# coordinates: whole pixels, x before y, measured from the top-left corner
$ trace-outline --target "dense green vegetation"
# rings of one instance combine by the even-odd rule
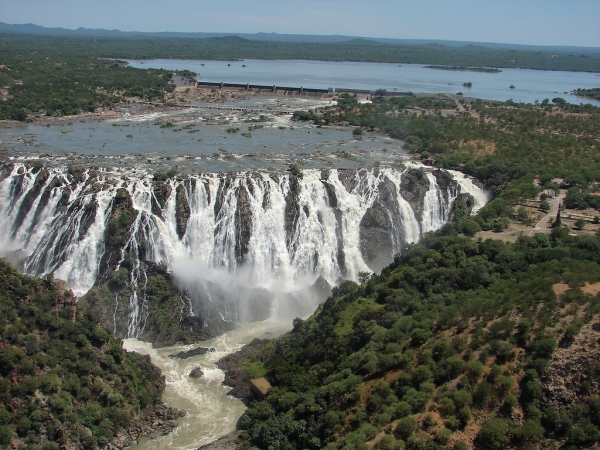
[[[450,47],[437,44],[415,45],[395,45],[360,39],[339,43],[305,43],[253,41],[234,36],[203,39],[181,38],[129,37],[131,38],[4,35],[0,43],[9,44],[19,51],[21,47],[28,50],[34,47],[42,54],[59,47],[62,53],[83,56],[136,59],[159,58],[203,59],[210,60],[267,59],[292,59],[430,64],[451,66],[498,67],[600,72],[600,54],[590,53],[551,52],[496,49],[468,45],[464,47]]]
[[[600,88],[584,89],[579,88],[581,89],[577,89],[573,92],[575,95],[592,98],[598,100],[600,100]]]
[[[0,57],[2,64],[0,71],[0,87],[7,87],[7,98],[0,103],[0,119],[26,120],[28,115],[41,114],[49,116],[78,114],[82,112],[93,111],[99,107],[113,107],[131,97],[147,100],[163,100],[165,92],[171,92],[174,88],[171,71],[134,69],[121,62],[99,59],[93,54],[67,47],[54,47],[57,43],[46,42],[41,38],[30,40],[0,36]],[[190,77],[191,73],[184,71],[180,75]]]
[[[241,420],[242,437],[251,447],[281,449],[296,448],[367,449],[365,442],[377,437],[376,448],[441,449],[450,441],[458,448],[475,436],[477,448],[531,448],[535,443],[546,449],[559,442],[571,449],[584,448],[600,441],[600,406],[597,351],[588,355],[586,364],[573,364],[573,369],[582,374],[570,403],[559,406],[547,388],[557,346],[568,350],[584,326],[599,319],[600,297],[586,296],[580,289],[584,282],[600,282],[600,238],[591,236],[576,238],[568,235],[568,229],[557,229],[549,236],[522,237],[513,245],[491,240],[477,242],[457,235],[454,222],[435,235],[428,235],[417,245],[408,246],[381,275],[372,275],[365,284],[343,282],[308,320],[295,319],[293,331],[264,347],[249,359],[262,362],[273,388],[266,400],[253,403]],[[551,286],[562,281],[572,289],[557,297]]]
[[[324,124],[345,121],[365,129],[383,131],[392,137],[404,140],[406,149],[419,154],[423,160],[432,160],[436,167],[459,170],[475,177],[493,190],[496,197],[474,218],[484,230],[494,226],[496,217],[508,217],[512,207],[522,198],[534,197],[540,189],[532,182],[537,175],[543,188],[558,188],[552,179],[563,178],[569,184],[586,192],[596,190],[595,182],[600,182],[600,109],[589,104],[579,106],[566,104],[562,98],[547,99],[538,104],[517,104],[511,101],[502,103],[477,100],[472,103],[458,102],[453,97],[445,95],[414,97],[375,98],[373,103],[360,104],[350,95],[342,95],[335,106],[313,111],[296,111],[294,118]]]
[[[143,410],[159,401],[164,387],[164,380],[158,369],[150,363],[149,358],[126,352],[108,330],[100,326],[92,315],[85,313],[69,302],[72,298],[59,283],[22,276],[0,260],[0,447],[4,448],[13,439],[29,449],[41,448],[58,449],[59,445],[92,449],[105,444]]]

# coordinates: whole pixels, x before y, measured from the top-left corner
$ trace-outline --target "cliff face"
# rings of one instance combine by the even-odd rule
[[[176,191],[176,200],[175,198],[176,205],[175,209],[177,229],[177,235],[181,240],[186,233],[188,221],[190,217],[191,212],[187,197],[186,198],[185,189],[183,185],[178,185]]]
[[[394,225],[398,223],[400,214],[396,200],[397,194],[395,185],[388,179],[379,184],[378,189],[379,194],[372,206],[367,210],[360,223],[360,248],[361,252],[365,257],[370,269],[374,271],[379,271],[390,262],[404,237],[401,230],[395,230]]]
[[[403,175],[400,187],[400,194],[411,206],[418,220],[421,221],[422,217],[425,196],[430,187],[430,183],[423,169],[409,169]]]

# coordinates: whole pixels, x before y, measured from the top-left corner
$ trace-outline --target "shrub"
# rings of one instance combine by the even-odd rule
[[[455,404],[458,409],[461,409],[468,406],[471,406],[473,401],[471,395],[468,391],[464,390],[460,390],[455,392],[453,396],[453,399]]]
[[[447,428],[443,428],[439,430],[436,433],[435,437],[437,441],[443,444],[446,444],[453,433],[453,431]]]
[[[509,427],[507,421],[503,419],[495,418],[496,419],[491,419],[484,422],[479,432],[478,439],[482,447],[487,448],[501,448],[507,445],[510,441],[508,433],[509,433]]]
[[[31,422],[28,417],[24,417],[19,420],[19,421],[16,428],[17,432],[20,436],[26,436],[29,431],[31,428]]]
[[[429,337],[429,332],[426,330],[420,328],[416,328],[412,331],[411,336],[411,345],[415,347],[417,347],[423,344]]]
[[[540,423],[536,420],[527,420],[522,429],[521,430],[522,439],[526,441],[537,441],[542,439],[544,435],[544,429]]]
[[[288,170],[292,175],[298,176],[302,174],[302,172],[300,168],[297,164],[290,164]]]
[[[462,408],[458,411],[457,415],[457,419],[459,420],[461,428],[465,428],[467,424],[471,421],[471,414],[469,409],[467,408]]]
[[[394,450],[396,447],[396,439],[392,436],[388,434],[385,434],[379,441],[375,446],[376,449],[381,450]]]
[[[396,405],[395,410],[395,416],[399,418],[405,417],[411,414],[412,412],[412,408],[410,404],[405,401],[401,401]]]
[[[557,346],[556,340],[552,338],[547,338],[539,340],[535,344],[535,349],[540,356],[545,357],[551,357],[553,353]]]
[[[0,408],[0,426],[2,425],[6,425],[10,424],[13,420],[13,414],[12,414],[5,409],[4,408]]]
[[[61,385],[61,381],[56,373],[50,373],[43,376],[40,383],[40,387],[43,392],[47,394],[57,393]]]
[[[12,439],[13,435],[11,431],[7,426],[3,425],[1,426],[0,427],[0,445],[8,445]]]
[[[417,425],[416,420],[412,417],[404,417],[398,421],[395,431],[395,435],[400,438],[404,440],[408,439],[412,435],[415,430]]]

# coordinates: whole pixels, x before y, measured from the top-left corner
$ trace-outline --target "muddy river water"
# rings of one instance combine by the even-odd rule
[[[215,367],[215,363],[221,358],[237,350],[257,337],[262,338],[271,338],[276,337],[290,330],[292,326],[291,320],[270,319],[266,321],[248,324],[211,340],[202,342],[192,346],[177,345],[158,349],[153,349],[151,344],[133,339],[126,340],[124,346],[127,350],[150,355],[153,363],[160,367],[166,378],[166,389],[162,400],[169,406],[175,406],[186,411],[186,416],[178,420],[179,426],[169,435],[143,438],[138,445],[133,445],[131,449],[148,450],[155,450],[173,449],[177,450],[194,449],[211,442],[226,434],[235,430],[236,422],[246,408],[241,401],[227,395],[229,388],[223,385],[224,372]],[[171,359],[168,355],[184,350],[188,350],[197,346],[201,346],[216,349],[206,354],[186,359]],[[204,374],[199,380],[189,377],[190,371],[196,367],[200,367]]]

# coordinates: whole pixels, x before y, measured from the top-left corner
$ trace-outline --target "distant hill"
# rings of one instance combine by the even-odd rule
[[[167,32],[145,32],[82,28],[74,29],[60,28],[50,28],[32,24],[9,24],[0,22],[0,33],[4,32],[30,34],[56,35],[93,36],[112,36],[116,37],[139,36],[146,36],[170,38],[216,38],[234,36],[253,41],[291,42],[300,43],[338,43],[358,40],[367,42],[397,45],[418,45],[435,44],[448,47],[464,47],[470,45],[496,49],[569,52],[574,51],[600,53],[600,47],[554,46],[542,46],[500,43],[493,43],[428,39],[404,39],[368,37],[337,35],[314,35],[269,33],[261,32],[252,34],[246,33]]]

